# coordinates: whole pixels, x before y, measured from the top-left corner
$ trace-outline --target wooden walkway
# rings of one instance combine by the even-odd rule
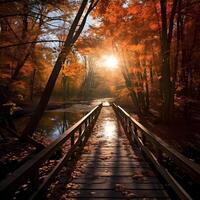
[[[131,148],[125,134],[118,123],[118,122],[112,107],[103,107],[90,137],[84,149],[81,157],[77,164],[73,173],[71,182],[59,188],[60,189],[56,193],[60,195],[59,199],[63,200],[68,199],[170,199],[167,193],[154,172],[147,162],[146,162],[138,148],[136,146]],[[50,194],[48,199],[58,199],[57,194]]]

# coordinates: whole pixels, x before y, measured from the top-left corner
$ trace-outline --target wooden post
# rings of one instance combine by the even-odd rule
[[[157,160],[161,165],[163,161],[162,151],[158,148],[156,148],[158,147],[154,145],[155,156]]]
[[[131,132],[132,126],[130,119],[128,122],[129,132],[129,134],[132,135],[131,133],[133,132]]]
[[[91,119],[91,114],[89,117],[89,125],[90,127]]]
[[[36,188],[37,189],[39,182],[39,168],[35,169],[34,168],[34,172],[33,170],[30,178],[30,180],[31,184],[30,182],[31,186],[29,187],[31,187],[31,191],[34,192],[35,192]]]
[[[82,126],[80,126],[79,131],[79,139],[81,137],[82,131]],[[81,138],[80,146],[82,146],[82,140]]]
[[[134,125],[134,133],[138,138],[138,134],[136,125]]]
[[[130,129],[129,127],[131,139],[132,141],[132,145],[135,141],[134,134],[134,125],[130,120],[129,122],[130,124],[129,125]]]
[[[128,118],[126,118],[126,131],[130,136],[130,133],[129,128],[130,130],[129,122],[130,122]]]
[[[143,133],[142,131],[142,141],[145,146],[146,144],[146,138],[144,134]]]
[[[74,144],[74,139],[75,141],[74,134],[76,133],[72,133],[71,138],[71,148]],[[71,157],[71,160],[73,160],[75,156],[74,153],[73,153]]]

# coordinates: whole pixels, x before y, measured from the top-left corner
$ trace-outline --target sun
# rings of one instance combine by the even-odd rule
[[[113,55],[108,55],[103,57],[103,62],[102,62],[105,67],[113,69],[118,68],[118,59]]]

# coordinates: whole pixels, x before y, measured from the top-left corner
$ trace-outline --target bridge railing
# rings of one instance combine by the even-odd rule
[[[90,132],[94,125],[102,107],[102,103],[93,109],[73,126],[67,130],[57,139],[51,144],[33,157],[33,158],[29,160],[23,165],[11,174],[7,176],[4,180],[0,182],[0,198],[5,200],[8,199],[13,199],[13,195],[17,199],[43,199],[42,197],[45,193],[46,190],[59,171],[64,167],[62,166],[67,166],[75,159],[76,155],[83,147],[89,136]],[[66,148],[64,154],[52,168],[50,172],[40,181],[41,168],[45,166],[45,162],[47,162],[54,156],[56,151],[62,148]]]
[[[148,159],[152,162],[154,166],[161,175],[167,182],[178,196],[182,199],[192,199],[192,198],[175,177],[173,173],[166,167],[166,163],[171,163],[174,168],[175,173],[178,169],[179,170],[183,171],[183,175],[187,175],[198,186],[200,182],[200,168],[198,164],[196,164],[172,148],[166,143],[156,136],[141,124],[132,117],[123,109],[119,106],[113,103],[113,107],[116,113],[119,118],[128,138],[132,145],[137,144]]]

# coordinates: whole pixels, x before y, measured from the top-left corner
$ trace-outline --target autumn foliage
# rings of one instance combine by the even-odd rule
[[[94,93],[103,94],[103,89],[110,90],[106,94],[129,95],[133,101],[135,110],[139,115],[143,115],[152,107],[160,111],[160,115],[164,122],[168,122],[173,118],[176,105],[181,104],[182,108],[189,102],[195,102],[199,100],[200,93],[199,38],[199,15],[200,5],[198,0],[146,0],[142,1],[136,0],[100,0],[87,23],[87,26],[79,39],[74,45],[62,69],[57,81],[54,94],[62,95],[62,91],[68,95],[84,98],[90,96],[83,91],[87,91],[94,98]],[[11,94],[17,95],[22,94],[24,98],[33,100],[34,94],[41,95],[50,74],[56,58],[62,48],[74,13],[80,4],[76,1],[53,1],[8,1],[0,4],[0,23],[1,27],[0,36],[1,43],[0,50],[0,73],[2,93],[6,94],[5,90],[9,90]],[[106,76],[106,71],[96,68],[99,59],[106,54],[113,54],[119,59],[121,74],[121,79],[117,74],[113,75],[112,80],[106,82],[107,86],[103,83],[102,78]],[[7,93],[5,102],[10,98]],[[121,85],[125,84],[126,88]]]

